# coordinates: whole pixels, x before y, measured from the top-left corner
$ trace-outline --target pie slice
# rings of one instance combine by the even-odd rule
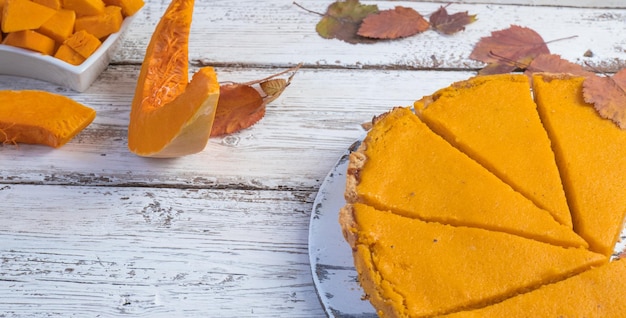
[[[474,318],[505,317],[509,318],[536,317],[581,317],[592,318],[623,317],[626,313],[626,301],[624,301],[626,292],[626,261],[618,260],[590,270],[560,282],[542,287],[534,291],[514,297],[494,305],[471,311],[464,311],[445,316],[447,318]]]
[[[345,205],[340,214],[340,222],[344,236],[353,249],[353,256],[360,283],[369,299],[382,317],[429,317],[461,310],[482,307],[545,284],[560,280],[606,262],[606,256],[591,252],[583,248],[564,248],[506,233],[466,227],[456,227],[433,222],[425,222],[378,210],[363,204]]]
[[[572,227],[571,216],[563,189],[558,169],[548,136],[541,122],[531,95],[529,78],[522,74],[505,74],[490,76],[480,76],[456,83],[418,101],[414,105],[421,119],[435,132],[476,161],[542,208],[550,212],[559,223]]]
[[[380,210],[391,210],[404,216],[459,226],[469,226],[505,232],[561,246],[587,246],[586,242],[566,226],[559,223],[546,211],[539,208],[529,200],[430,130],[413,112],[406,108],[397,108],[379,117],[357,151],[351,153],[347,172],[346,201],[352,203],[358,202],[370,205]]]
[[[539,112],[554,146],[557,162],[563,179],[564,187],[571,210],[574,230],[588,242],[591,250],[608,255],[612,253],[622,227],[626,208],[626,132],[607,119],[602,119],[591,105],[584,102],[582,88],[584,78],[565,75],[544,75],[533,76],[533,87]]]

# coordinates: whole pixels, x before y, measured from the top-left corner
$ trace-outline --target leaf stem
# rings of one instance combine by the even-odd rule
[[[324,15],[324,14],[308,9],[304,7],[298,3],[294,1],[293,4],[300,8],[301,9],[307,12],[318,15],[323,17]]]
[[[271,79],[289,72],[294,72],[288,79],[289,82],[292,79],[295,74],[303,64],[304,63],[299,63],[299,64],[293,67],[275,74],[269,76],[265,78],[248,82],[244,83],[239,83],[243,85],[248,85],[248,86],[263,82]]]
[[[558,41],[572,39],[578,37],[577,35],[572,35],[574,36],[564,37],[566,38],[561,38],[553,40],[551,40],[544,43],[547,44]]]

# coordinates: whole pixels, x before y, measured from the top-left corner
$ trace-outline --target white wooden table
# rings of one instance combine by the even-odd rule
[[[146,44],[168,1],[147,1],[109,67],[86,92],[78,93],[56,85],[25,78],[0,76],[0,89],[40,89],[65,95],[98,110],[96,121],[60,150],[34,145],[0,145],[0,317],[97,317],[120,316],[164,317],[325,317],[313,282],[308,253],[309,224],[313,202],[324,178],[347,147],[364,132],[359,125],[394,106],[405,105],[450,83],[472,76],[483,65],[467,57],[480,37],[515,24],[534,29],[547,40],[577,36],[572,39],[549,44],[550,50],[570,60],[610,74],[626,66],[626,11],[620,1],[551,1],[517,1],[523,4],[452,4],[450,12],[468,11],[479,18],[462,33],[446,37],[431,31],[402,40],[354,45],[318,37],[314,28],[320,17],[301,10],[290,0],[196,1],[189,56],[192,72],[200,65],[215,65],[220,81],[247,81],[259,79],[302,62],[303,66],[282,96],[268,106],[265,118],[252,128],[221,138],[212,138],[204,152],[183,158],[163,160],[140,158],[128,152],[126,134],[131,100]],[[442,2],[363,1],[387,9],[401,4],[425,13],[434,12]],[[302,0],[299,4],[322,13],[332,1]],[[588,49],[594,53],[592,57],[582,56]],[[599,4],[613,8],[592,8]]]

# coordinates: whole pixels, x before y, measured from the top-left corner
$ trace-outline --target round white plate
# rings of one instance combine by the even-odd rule
[[[314,202],[310,223],[309,234],[309,254],[314,282],[321,302],[329,318],[373,318],[377,317],[375,310],[367,300],[363,300],[364,293],[357,281],[357,274],[353,264],[352,251],[342,234],[338,219],[338,212],[345,204],[344,194],[346,182],[346,174],[350,153],[358,148],[361,141],[356,141],[341,157],[325,179],[322,184]],[[623,258],[626,247],[626,225],[618,242],[612,258]]]
[[[369,301],[362,299],[364,294],[357,280],[357,275],[353,262],[351,249],[343,237],[338,220],[338,212],[345,204],[344,193],[346,181],[346,176],[349,154],[359,146],[361,141],[357,141],[345,152],[324,180],[314,202],[309,231],[309,254],[314,282],[321,302],[330,318],[373,318],[378,316]]]

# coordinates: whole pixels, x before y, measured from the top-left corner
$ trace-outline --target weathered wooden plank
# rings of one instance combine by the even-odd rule
[[[297,7],[291,0],[257,1],[248,0],[238,1],[236,6],[230,1],[217,1],[197,1],[190,43],[190,60],[207,64],[222,65],[238,65],[247,64],[288,66],[302,62],[309,66],[350,68],[453,69],[480,68],[484,64],[468,59],[469,55],[480,38],[489,35],[493,31],[508,28],[512,23],[534,29],[547,41],[576,37],[548,44],[551,51],[569,60],[583,65],[587,64],[600,71],[611,72],[624,67],[626,58],[626,39],[621,35],[626,9],[604,8],[600,9],[544,6],[517,6],[502,4],[453,4],[447,8],[451,12],[467,11],[478,16],[478,21],[468,26],[465,31],[451,36],[446,36],[430,31],[401,40],[372,44],[350,44],[337,40],[326,40],[317,35],[314,27],[321,18]],[[124,49],[115,56],[114,63],[140,63],[149,38],[168,2],[150,3],[138,16],[124,42]],[[414,8],[425,15],[433,12],[443,3],[431,2],[387,1],[362,1],[368,4],[377,4],[382,10],[400,5]],[[298,2],[308,9],[323,13],[333,1],[323,0],[310,0]],[[586,1],[579,5],[592,5],[599,1]],[[593,52],[592,58],[583,56],[588,51]],[[531,0],[524,3],[536,3]]]
[[[601,8],[626,8],[626,3],[619,0],[461,0],[457,3],[471,3],[494,4],[502,4],[532,6],[555,6],[578,7]],[[441,0],[433,0],[436,2],[450,3],[449,1]]]
[[[269,105],[266,116],[252,128],[224,137],[212,138],[203,153],[176,159],[149,159],[137,157],[127,150],[126,129],[138,66],[110,66],[86,93],[78,93],[43,82],[0,76],[0,87],[15,89],[27,87],[61,93],[96,109],[98,114],[94,122],[69,143],[58,149],[35,145],[0,145],[0,160],[3,164],[0,174],[0,183],[34,183],[53,184],[165,186],[201,188],[211,187],[228,188],[315,188],[347,147],[364,132],[359,125],[394,106],[409,106],[416,99],[450,83],[471,76],[473,72],[452,72],[381,70],[327,70],[301,69],[281,97]],[[220,80],[247,81],[266,77],[277,70],[255,69],[218,68]]]
[[[5,185],[0,188],[0,310],[2,317],[52,316],[69,317],[130,314],[134,316],[164,317],[183,316],[222,317],[319,317],[323,315],[312,281],[307,249],[308,225],[314,193],[293,191],[186,190],[136,188]]]

